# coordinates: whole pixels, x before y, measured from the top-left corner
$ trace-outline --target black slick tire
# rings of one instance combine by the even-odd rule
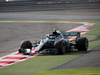
[[[32,43],[29,41],[23,41],[21,44],[19,51],[19,53],[23,53],[24,55],[28,55],[30,53],[26,53],[25,50],[26,49],[32,49]]]
[[[88,49],[88,39],[85,37],[81,37],[77,39],[76,43],[76,47],[78,50],[79,51],[87,51]]]
[[[32,43],[29,41],[23,41],[20,47],[22,49],[32,49]]]
[[[62,40],[55,42],[55,44],[54,45],[56,50],[58,50],[58,54],[63,54],[67,51],[65,51],[66,49],[66,45],[65,47],[66,43],[63,41]],[[65,48],[65,49],[64,50],[64,48]]]

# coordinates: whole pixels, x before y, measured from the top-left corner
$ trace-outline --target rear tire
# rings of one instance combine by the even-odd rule
[[[62,41],[60,41],[62,40],[58,41],[54,43],[55,48],[58,52],[58,54],[62,54],[63,53],[61,49],[61,45]]]
[[[56,50],[58,50],[58,54],[64,54],[65,53],[67,48],[66,43],[67,42],[61,40],[56,42],[55,43],[54,45]]]
[[[76,43],[76,47],[78,50],[79,51],[87,51],[88,47],[88,39],[85,37],[81,37],[77,39]]]

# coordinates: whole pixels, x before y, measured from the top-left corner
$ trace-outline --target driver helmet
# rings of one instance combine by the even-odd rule
[[[60,34],[57,30],[59,29],[54,29],[53,34],[54,35],[60,35]]]

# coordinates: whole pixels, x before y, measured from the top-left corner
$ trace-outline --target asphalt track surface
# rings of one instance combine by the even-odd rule
[[[4,12],[2,13],[1,11],[0,16],[0,20],[74,20],[78,19],[79,21],[79,19],[86,20],[86,19],[93,20],[98,20],[99,19],[100,21],[100,9],[87,9],[89,10],[85,9],[82,9],[78,10],[57,10],[43,11],[34,11],[30,12],[32,11],[28,12],[30,11],[24,12]]]

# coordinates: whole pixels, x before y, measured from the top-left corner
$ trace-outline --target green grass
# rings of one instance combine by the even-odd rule
[[[92,69],[88,68],[90,69],[79,69],[65,70],[61,70],[47,71],[36,72],[34,73],[29,75],[100,75],[100,68],[90,68]]]
[[[28,75],[33,73],[34,75],[34,72],[42,71],[46,71],[47,70],[55,67],[71,60],[75,58],[84,53],[85,52],[80,52],[74,51],[69,53],[68,53],[65,55],[41,55],[34,58],[29,59],[25,61],[21,62],[18,63],[4,68],[0,69],[0,75]],[[90,27],[89,28],[90,32],[82,36],[85,36],[89,39],[90,43],[89,49],[91,49],[96,46],[100,44],[100,39],[94,40],[96,38],[100,35],[99,32],[100,34],[100,25],[99,27],[100,21],[93,21],[81,20],[81,22],[89,22],[96,23],[94,26]],[[23,21],[28,21],[26,20],[20,20]],[[34,21],[32,20],[27,20],[30,21]],[[59,75],[61,73],[57,74]],[[41,21],[43,20],[38,20]],[[9,21],[11,21],[10,19]],[[66,73],[65,71],[64,73]]]

